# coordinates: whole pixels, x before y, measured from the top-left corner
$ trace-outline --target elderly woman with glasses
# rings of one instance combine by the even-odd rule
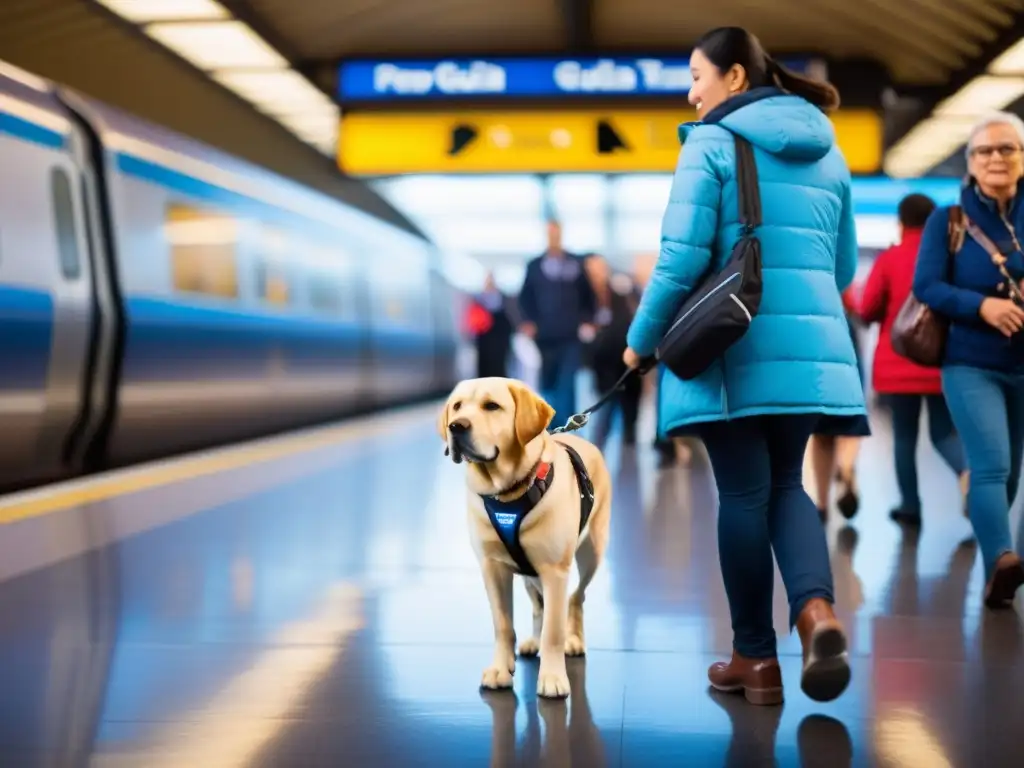
[[[913,286],[916,297],[951,322],[942,365],[942,386],[955,426],[961,437],[970,471],[969,516],[983,555],[986,579],[984,602],[990,608],[1009,607],[1019,587],[1024,584],[1024,566],[1013,545],[1008,513],[1018,490],[1024,445],[1024,314],[1020,285],[1024,272],[1024,256],[1017,232],[1024,232],[1024,206],[1019,187],[1024,171],[1024,123],[1014,114],[998,113],[979,122],[970,132],[966,149],[969,173],[961,193],[960,206],[966,231],[961,235],[957,226],[950,235],[950,207],[937,209],[928,220],[922,237]]]

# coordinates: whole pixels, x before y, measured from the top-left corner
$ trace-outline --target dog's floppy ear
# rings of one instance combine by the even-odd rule
[[[447,440],[448,436],[448,410],[449,404],[447,400],[440,411],[437,422],[437,428],[439,434],[443,440]]]
[[[515,404],[515,431],[518,443],[524,446],[541,434],[547,427],[555,413],[554,409],[542,398],[533,392],[525,385],[517,381],[510,381],[508,385],[510,393]]]

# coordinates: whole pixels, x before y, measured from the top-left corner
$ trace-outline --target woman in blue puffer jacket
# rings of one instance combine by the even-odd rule
[[[693,84],[689,97],[702,120],[681,126],[682,151],[663,222],[661,254],[629,332],[625,361],[631,366],[653,352],[682,302],[707,274],[723,268],[740,233],[733,133],[746,138],[754,148],[762,203],[763,295],[760,311],[745,335],[700,377],[688,382],[666,373],[662,381],[659,427],[671,435],[697,435],[706,444],[719,492],[718,551],[732,618],[734,646],[731,662],[712,665],[708,676],[715,689],[743,692],[752,703],[775,704],[783,700],[772,619],[773,549],[788,593],[791,619],[804,645],[802,689],[815,700],[832,700],[845,689],[850,677],[844,632],[833,612],[833,587],[826,539],[816,508],[802,486],[802,464],[807,442],[822,417],[863,422],[866,414],[862,385],[840,293],[853,280],[858,255],[848,166],[835,143],[834,129],[823,111],[838,106],[838,95],[831,84],[809,80],[781,66],[765,53],[756,37],[737,27],[709,31],[698,43],[691,57]]]

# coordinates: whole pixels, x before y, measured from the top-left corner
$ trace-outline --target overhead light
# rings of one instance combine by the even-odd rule
[[[212,77],[224,86],[258,107],[261,111],[275,116],[320,109],[333,109],[337,115],[336,104],[301,75],[292,70],[258,71],[244,71],[226,70],[212,73]]]
[[[904,178],[921,175],[948,157],[959,147],[963,145],[971,128],[978,118],[973,115],[968,116],[933,116],[919,123],[894,146],[887,152],[884,163],[884,171],[889,177]]]
[[[145,23],[158,21],[219,19],[228,18],[228,14],[224,7],[214,0],[96,0],[99,4],[128,20],[137,23]]]
[[[328,155],[335,155],[340,127],[339,109],[335,102],[290,66],[289,62],[246,24],[234,18],[228,9],[215,0],[95,0],[101,5],[140,27],[144,33],[185,60],[280,124],[301,140]]]
[[[988,68],[988,72],[995,75],[1019,75],[1024,74],[1024,38],[1009,48],[992,62]]]
[[[283,69],[288,67],[288,62],[244,23],[237,21],[217,21],[210,22],[157,23],[146,26],[144,30],[147,35],[174,51],[200,69],[208,70],[236,68],[253,69]]]
[[[940,103],[934,110],[934,115],[967,116],[979,117],[983,113],[1004,108],[1024,95],[1024,78],[980,76],[971,81],[952,96]]]
[[[923,174],[945,159],[964,143],[973,124],[987,113],[1005,109],[1024,95],[1024,77],[984,75],[973,79],[951,96],[938,104],[930,117],[917,125],[885,154],[884,169],[888,176],[906,178]],[[1014,53],[1013,47],[1006,54]]]

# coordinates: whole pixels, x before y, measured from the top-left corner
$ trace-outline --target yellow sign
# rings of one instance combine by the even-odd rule
[[[672,172],[676,167],[680,149],[677,130],[680,123],[697,118],[692,110],[619,110],[553,112],[536,110],[499,112],[470,111],[454,113],[353,113],[341,118],[338,166],[348,175],[363,176],[420,173],[445,173]],[[879,170],[882,153],[882,120],[875,111],[853,109],[836,112],[832,117],[839,144],[853,173],[875,173]]]

